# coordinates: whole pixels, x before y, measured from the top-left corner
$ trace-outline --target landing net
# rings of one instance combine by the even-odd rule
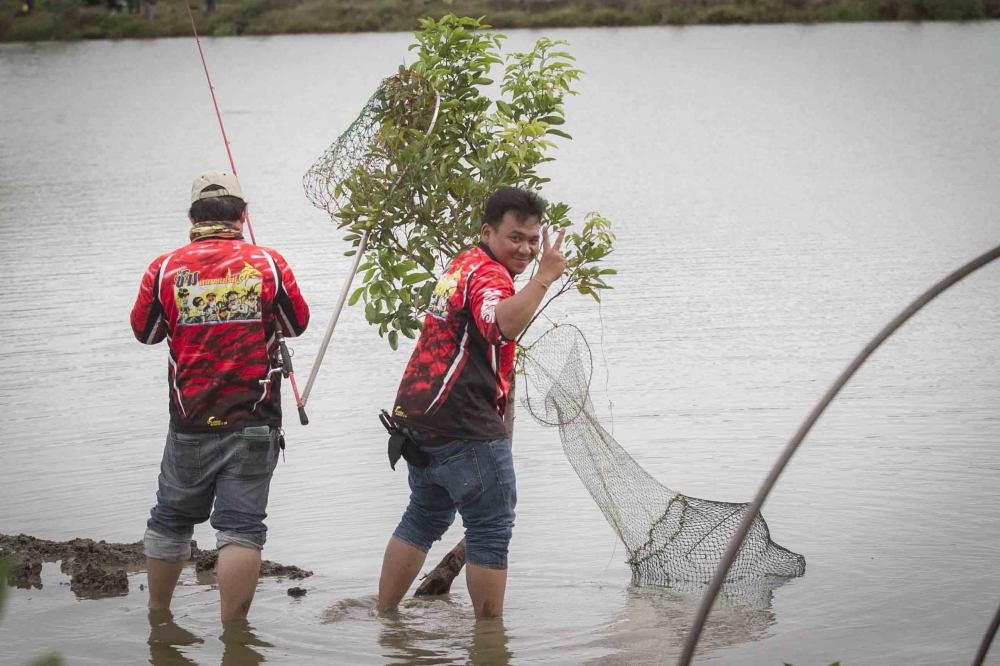
[[[353,122],[309,169],[302,180],[306,195],[313,205],[333,215],[343,206],[350,193],[345,190],[344,184],[350,175],[360,172],[369,175],[376,175],[391,169],[394,155],[411,143],[415,132],[422,136],[430,132],[437,118],[439,97],[425,77],[409,70],[402,70],[397,74],[384,79]]]
[[[664,486],[647,473],[601,425],[595,415],[588,391],[593,365],[589,346],[578,328],[564,324],[549,331],[524,351],[525,402],[533,417],[545,425],[558,426],[564,451],[579,477],[627,549],[627,560],[636,583],[668,585],[675,581],[708,582],[711,578],[750,504],[722,502],[689,497]],[[805,573],[805,558],[773,542],[764,519],[758,513],[726,580],[739,581],[762,576],[795,577]]]

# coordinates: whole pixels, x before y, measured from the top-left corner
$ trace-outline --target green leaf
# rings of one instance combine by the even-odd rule
[[[421,20],[410,50],[415,54],[414,63],[399,72],[415,71],[430,81],[439,95],[439,110],[434,132],[426,135],[410,119],[420,111],[420,103],[392,107],[390,91],[383,93],[347,132],[354,132],[354,167],[334,186],[347,200],[333,218],[344,230],[344,241],[354,246],[366,230],[369,240],[361,268],[362,286],[351,293],[350,304],[364,303],[366,320],[393,344],[399,333],[412,338],[418,332],[439,275],[453,256],[476,242],[485,201],[499,186],[510,185],[539,189],[550,181],[538,173],[540,166],[552,161],[557,138],[570,139],[564,103],[580,75],[564,42],[541,37],[524,53],[504,53],[505,36],[490,30],[483,19],[451,15]],[[593,298],[608,286],[602,279],[616,274],[603,265],[615,242],[607,220],[590,213],[565,244],[572,277],[568,287]],[[567,203],[551,202],[546,222],[559,229],[571,225]],[[490,85],[498,71],[499,92]],[[375,120],[363,131],[365,118]]]
[[[403,278],[403,285],[410,285],[426,281],[433,278],[433,274],[426,272],[414,272],[407,275]]]

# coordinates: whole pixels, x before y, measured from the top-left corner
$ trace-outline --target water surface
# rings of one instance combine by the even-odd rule
[[[777,454],[830,382],[878,329],[931,283],[1000,240],[1000,23],[855,25],[553,30],[545,34],[568,39],[586,74],[567,109],[574,141],[561,145],[545,195],[612,218],[620,241],[610,263],[621,271],[600,309],[583,298],[566,298],[551,318],[580,325],[595,351],[594,403],[606,426],[653,476],[687,495],[727,501],[748,501]],[[153,495],[166,422],[165,350],[136,344],[126,322],[142,272],[153,257],[184,242],[187,191],[193,174],[226,162],[194,44],[179,40],[0,46],[0,349],[3,463],[0,467],[0,531],[60,540],[83,536],[119,541],[139,540]],[[664,663],[674,659],[698,602],[698,589],[631,588],[622,548],[562,454],[557,433],[520,415],[515,445],[520,499],[504,621],[475,627],[464,583],[446,600],[407,602],[397,618],[375,619],[368,613],[384,545],[407,499],[405,476],[388,469],[377,411],[390,403],[404,363],[352,309],[344,314],[309,406],[311,425],[287,424],[289,449],[273,483],[266,557],[315,570],[302,600],[286,596],[291,582],[263,581],[251,616],[252,640],[219,640],[217,593],[186,571],[175,602],[175,637],[150,636],[137,573],[125,598],[75,602],[55,564],[46,565],[43,590],[15,591],[0,631],[0,659],[9,662],[57,649],[73,664],[194,663]],[[936,300],[876,354],[817,425],[764,508],[774,540],[807,557],[807,575],[741,604],[735,600],[714,613],[696,661],[719,664],[968,664],[1000,597],[1000,266],[989,266]],[[301,193],[300,177],[407,54],[408,34],[367,34],[204,40],[259,242],[284,253],[316,313],[313,328],[293,344],[299,375],[306,376],[348,264],[338,233]],[[510,44],[526,48],[540,32],[513,31]],[[435,561],[460,537],[455,529],[429,555]],[[213,544],[210,527],[195,532],[201,545]]]

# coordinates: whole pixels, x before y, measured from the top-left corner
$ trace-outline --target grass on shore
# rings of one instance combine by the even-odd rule
[[[216,12],[207,14],[203,0],[191,0],[200,32],[213,36],[415,30],[419,17],[453,13],[483,17],[497,29],[554,27],[772,23],[791,22],[909,21],[938,20],[956,21],[1000,18],[1000,0],[526,0],[219,0]],[[183,1],[158,0],[155,21],[146,21],[141,14],[109,11],[107,0],[35,0],[34,11],[27,15],[17,15],[24,0],[0,0],[0,41],[19,41],[144,38],[190,35],[190,27]]]

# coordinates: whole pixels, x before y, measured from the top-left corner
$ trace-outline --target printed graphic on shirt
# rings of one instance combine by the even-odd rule
[[[495,309],[501,298],[501,292],[497,289],[488,288],[483,290],[482,295],[482,302],[479,315],[481,320],[487,324],[493,324],[495,321]]]
[[[437,285],[421,333],[406,368],[397,393],[393,414],[411,427],[440,437],[458,439],[489,439],[507,436],[503,418],[513,373],[514,343],[503,338],[496,323],[496,306],[514,293],[513,282],[508,272],[478,246],[456,256]]]
[[[257,320],[261,320],[261,301],[262,273],[245,261],[243,269],[235,275],[228,269],[224,278],[202,278],[198,272],[183,268],[178,271],[174,279],[174,294],[178,314],[177,325],[188,325]]]
[[[459,267],[451,273],[445,272],[439,280],[436,285],[426,312],[431,315],[439,319],[446,319],[448,312],[448,304],[450,299],[454,294],[456,290],[462,274],[461,267]]]

